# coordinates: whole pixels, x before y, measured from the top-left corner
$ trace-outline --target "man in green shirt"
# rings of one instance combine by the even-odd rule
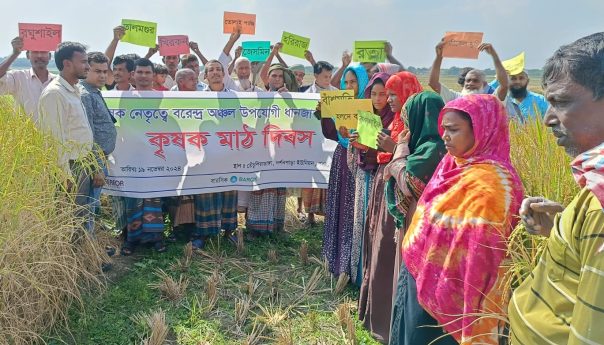
[[[509,305],[512,344],[604,344],[604,117],[604,31],[580,39],[557,50],[544,67],[543,83],[546,97],[550,104],[544,120],[551,129],[558,142],[574,160],[572,164],[573,176],[582,189],[565,210],[560,204],[540,198],[526,198],[521,207],[520,214],[529,232],[549,236],[547,247],[534,270],[515,291]]]

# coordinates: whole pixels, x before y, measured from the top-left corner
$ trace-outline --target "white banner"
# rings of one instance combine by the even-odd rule
[[[144,198],[207,193],[234,190],[249,191],[275,187],[312,188],[327,188],[332,155],[337,143],[323,137],[320,121],[313,114],[320,95],[300,93],[279,94],[273,93],[202,92],[110,91],[102,93],[108,106],[117,120],[117,142],[115,150],[109,157],[109,171],[103,191],[110,195]]]

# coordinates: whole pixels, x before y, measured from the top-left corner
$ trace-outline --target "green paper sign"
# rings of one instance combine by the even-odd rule
[[[285,54],[301,58],[305,58],[304,54],[306,50],[308,50],[310,42],[310,38],[307,38],[290,33],[284,31],[282,35],[281,42],[283,45],[281,52]]]
[[[377,115],[370,112],[358,111],[358,120],[357,131],[359,135],[357,142],[361,144],[369,147],[377,150],[377,139],[378,135],[382,129],[382,125],[381,118]]]
[[[270,41],[248,41],[242,43],[242,56],[248,58],[252,62],[262,62],[266,61],[271,52],[270,45]]]
[[[152,48],[156,48],[157,27],[157,23],[136,20],[126,19],[122,19],[121,25],[126,28],[126,32],[121,41]]]
[[[354,46],[354,54],[353,59],[357,62],[372,62],[381,63],[386,61],[385,45],[386,41],[355,41]]]

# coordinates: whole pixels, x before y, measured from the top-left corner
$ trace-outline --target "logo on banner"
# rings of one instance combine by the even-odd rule
[[[234,184],[234,182],[235,184],[238,180],[237,176],[232,176],[231,175],[230,182]]]

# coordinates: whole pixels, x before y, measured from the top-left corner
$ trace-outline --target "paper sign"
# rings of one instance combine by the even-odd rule
[[[248,58],[252,62],[262,62],[266,61],[271,52],[270,45],[270,41],[248,41],[242,43],[242,56]]]
[[[358,143],[369,147],[377,150],[377,139],[379,132],[383,129],[381,119],[378,115],[373,114],[372,112],[358,111],[358,122],[357,131],[359,135],[358,139]]]
[[[282,35],[281,42],[283,45],[281,52],[285,54],[301,58],[304,58],[305,51],[308,50],[310,42],[310,38],[307,38],[290,33],[284,31]]]
[[[321,113],[323,118],[333,118],[335,115],[334,101],[351,100],[355,100],[355,95],[353,90],[334,90],[332,91],[320,91],[321,103]],[[354,113],[356,114],[356,110]]]
[[[223,21],[223,33],[231,33],[235,32],[238,25],[241,25],[242,30],[241,33],[246,34],[254,35],[256,27],[256,14],[250,14],[231,12],[226,12],[225,10]]]
[[[519,74],[524,71],[525,63],[525,52],[521,53],[515,57],[508,60],[502,61],[502,64],[510,76]]]
[[[18,23],[19,36],[23,41],[24,45],[23,49],[30,51],[55,51],[59,43],[61,43],[62,31],[62,26],[59,24],[44,24],[22,23]]]
[[[126,28],[126,32],[121,41],[152,48],[156,48],[157,27],[157,23],[136,20],[126,19],[122,19],[121,25]]]
[[[348,129],[356,129],[358,126],[358,111],[370,112],[371,114],[373,111],[373,107],[372,103],[370,99],[355,99],[353,100],[342,100],[334,101],[334,115],[333,117],[336,123],[336,128],[340,128],[342,126]]]
[[[185,54],[190,54],[189,44],[189,40],[187,35],[171,35],[169,36],[158,36],[159,52],[160,56],[171,56]]]
[[[483,37],[483,33],[475,32],[447,32],[444,38],[445,44],[443,48],[443,56],[446,57],[460,58],[477,59],[479,54],[478,48],[482,42]]]
[[[354,53],[353,57],[354,61],[359,62],[372,62],[381,63],[386,61],[385,45],[386,41],[354,41]]]

